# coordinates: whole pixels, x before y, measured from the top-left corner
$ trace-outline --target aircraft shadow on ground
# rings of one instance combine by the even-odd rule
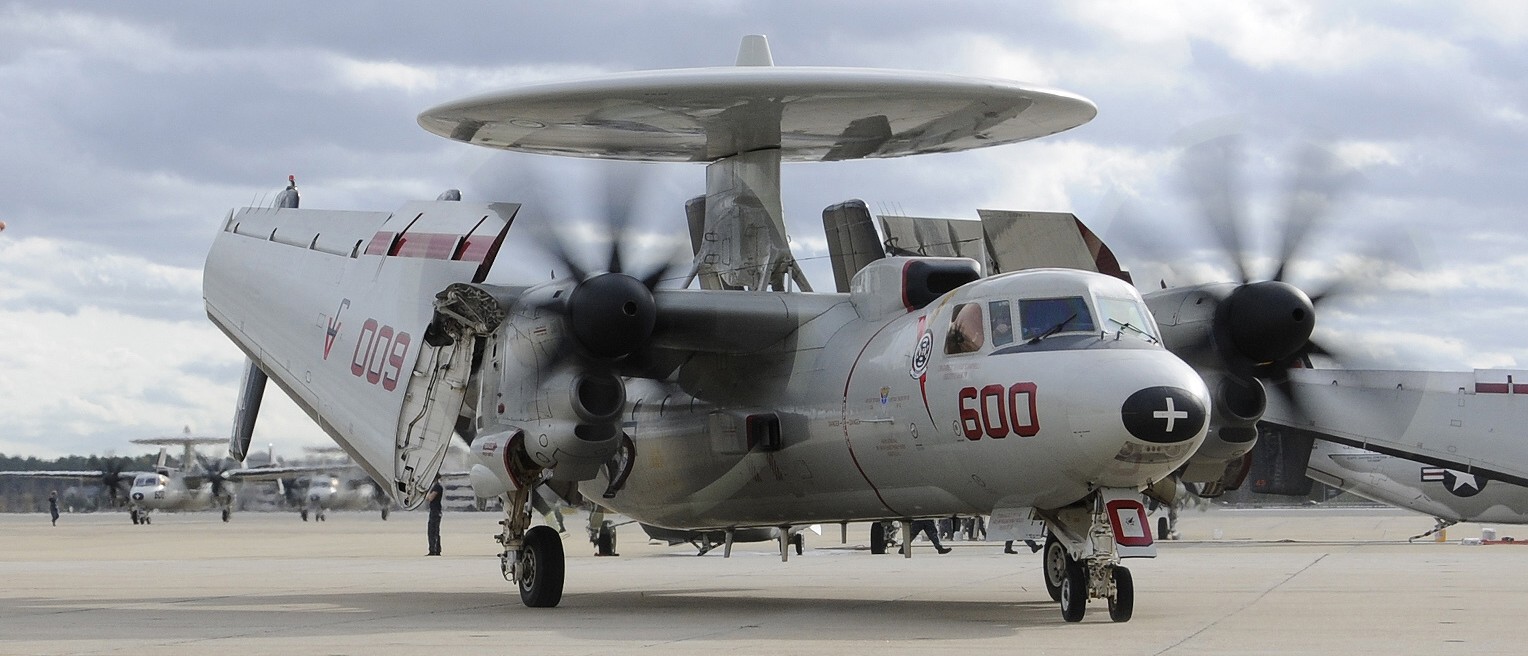
[[[569,593],[555,609],[523,608],[516,593],[364,592],[186,597],[152,600],[15,598],[4,604],[5,615],[31,619],[12,624],[7,640],[56,640],[58,622],[68,622],[71,640],[200,639],[358,635],[419,631],[457,631],[473,634],[525,631],[555,632],[571,640],[652,641],[703,640],[951,640],[1002,637],[1027,627],[1063,624],[1058,607],[1047,601],[1001,602],[932,600],[749,596],[760,592],[746,587]]]

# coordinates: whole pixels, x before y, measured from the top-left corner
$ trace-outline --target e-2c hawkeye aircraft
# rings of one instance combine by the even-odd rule
[[[555,607],[562,596],[565,560],[556,530],[531,523],[530,492],[540,484],[576,485],[585,498],[648,525],[703,531],[1003,513],[1040,519],[1063,550],[1058,594],[1064,619],[1081,620],[1090,599],[1106,600],[1115,622],[1131,618],[1135,588],[1122,558],[1155,554],[1140,491],[1181,467],[1205,439],[1211,397],[1201,376],[1166,348],[1140,294],[1123,279],[1082,270],[1045,268],[990,275],[973,259],[886,255],[865,217],[834,236],[857,246],[835,255],[836,293],[812,293],[786,242],[779,183],[781,163],[898,157],[1018,143],[1077,127],[1097,114],[1093,103],[1071,93],[1005,81],[920,72],[775,66],[763,37],[748,37],[734,67],[651,71],[513,89],[435,107],[418,118],[426,130],[464,143],[523,152],[611,159],[705,163],[705,194],[687,204],[694,256],[684,288],[660,288],[670,269],[630,273],[622,266],[624,222],[612,217],[610,257],[598,266],[577,262],[560,242],[515,223],[548,208],[514,203],[415,202],[393,212],[333,211],[287,207],[235,209],[222,222],[205,266],[204,295],[209,316],[250,358],[230,451],[243,456],[265,380],[273,380],[404,507],[417,507],[435,480],[453,431],[470,441],[473,485],[478,496],[505,496],[501,568],[529,607]],[[486,282],[497,254],[511,240],[545,247],[571,275],[501,284]]]
[[[127,495],[130,515],[134,524],[150,524],[152,511],[191,512],[217,509],[223,522],[230,521],[238,489],[244,482],[275,481],[285,473],[268,467],[243,468],[226,459],[211,460],[195,452],[197,445],[226,444],[223,438],[197,437],[166,437],[132,440],[136,444],[160,446],[161,452],[155,471],[136,473]],[[183,452],[179,467],[167,466],[167,448],[181,445]]]
[[[160,447],[158,459],[153,471],[128,471],[124,459],[107,459],[102,470],[52,471],[0,471],[0,476],[78,479],[96,479],[107,491],[112,505],[117,507],[119,498],[125,501],[133,524],[150,524],[152,511],[191,512],[218,509],[225,523],[230,520],[234,498],[233,486],[243,480],[262,480],[259,470],[231,467],[227,462],[209,460],[196,453],[195,447],[199,445],[226,444],[223,438],[190,437],[188,427],[186,436],[137,439],[132,443]],[[167,451],[169,447],[182,447],[182,454],[176,467],[169,464]]]

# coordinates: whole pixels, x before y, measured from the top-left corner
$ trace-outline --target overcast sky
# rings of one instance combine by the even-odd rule
[[[1341,307],[1322,307],[1319,334],[1361,362],[1416,369],[1528,368],[1528,292],[1515,276],[1528,267],[1528,239],[1522,228],[1528,193],[1528,5],[1519,0],[1438,3],[1194,2],[937,3],[923,2],[586,2],[573,9],[537,8],[536,3],[357,3],[49,2],[0,3],[0,221],[0,440],[0,454],[51,457],[71,453],[138,453],[127,440],[180,432],[227,435],[243,356],[206,320],[199,290],[203,258],[219,222],[231,207],[268,203],[290,174],[297,175],[305,208],[388,210],[455,186],[469,199],[506,200],[516,172],[535,165],[575,192],[597,163],[551,164],[443,140],[417,127],[416,114],[436,104],[517,84],[640,69],[731,65],[742,34],[767,34],[776,64],[900,68],[1013,79],[1064,89],[1093,99],[1100,111],[1092,123],[1045,140],[959,154],[864,162],[786,165],[783,190],[794,247],[818,289],[831,289],[819,219],[821,208],[853,197],[897,214],[975,218],[977,208],[1072,211],[1103,234],[1144,288],[1225,279],[1231,273],[1187,203],[1175,161],[1183,146],[1213,135],[1240,135],[1246,207],[1255,254],[1271,254],[1288,174],[1301,143],[1318,142],[1336,154],[1348,183],[1330,223],[1321,226],[1304,275],[1315,281],[1334,265],[1358,265],[1368,282]],[[272,386],[255,440],[285,453],[329,440]],[[704,191],[701,166],[655,165],[656,223],[680,231],[683,199]],[[1356,258],[1382,242],[1390,263]]]

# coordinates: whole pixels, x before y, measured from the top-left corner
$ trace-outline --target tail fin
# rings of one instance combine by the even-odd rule
[[[204,294],[208,315],[243,351],[404,507],[417,506],[433,483],[463,401],[472,358],[473,339],[424,339],[433,317],[436,294],[455,282],[483,282],[519,206],[514,203],[412,202],[395,213],[249,207],[230,213],[215,240],[204,270]]]

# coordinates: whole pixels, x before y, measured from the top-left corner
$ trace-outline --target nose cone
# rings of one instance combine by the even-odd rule
[[[1201,377],[1191,368],[1166,350],[1099,353],[1091,366],[1077,368],[1072,380],[1071,421],[1080,466],[1076,471],[1092,484],[1108,487],[1139,487],[1161,479],[1186,462],[1205,438],[1210,407],[1209,393]]]
[[[1121,416],[1125,427],[1132,436],[1146,442],[1158,444],[1174,444],[1190,440],[1200,433],[1206,423],[1208,414],[1206,404],[1187,389],[1167,386],[1154,386],[1137,391],[1125,400],[1121,409]]]

